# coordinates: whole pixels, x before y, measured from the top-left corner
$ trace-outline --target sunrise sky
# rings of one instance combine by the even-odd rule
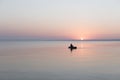
[[[43,40],[60,39],[79,39],[83,40],[88,39],[120,39],[120,0],[0,0],[0,39],[39,39]]]

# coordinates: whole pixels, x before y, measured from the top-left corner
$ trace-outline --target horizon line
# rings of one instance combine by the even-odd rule
[[[120,39],[88,39],[84,40],[74,39],[0,39],[0,41],[120,41]]]

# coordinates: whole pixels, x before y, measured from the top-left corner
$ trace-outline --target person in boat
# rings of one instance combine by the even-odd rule
[[[70,44],[69,48],[72,49],[76,49],[78,47],[76,47],[71,44]]]
[[[72,43],[71,45],[70,43],[70,47],[73,47]]]
[[[76,47],[71,44],[70,45],[68,48],[71,50],[72,53],[72,49],[73,50],[78,48]]]

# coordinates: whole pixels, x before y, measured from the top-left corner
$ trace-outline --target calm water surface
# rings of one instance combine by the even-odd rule
[[[120,42],[118,41],[94,41],[88,42],[90,41],[85,42],[84,40],[83,42],[77,41],[72,41],[74,42],[68,41],[1,41],[0,44],[0,80],[120,80]],[[72,52],[67,48],[70,43],[72,43],[78,47],[78,49],[77,50],[73,50]]]

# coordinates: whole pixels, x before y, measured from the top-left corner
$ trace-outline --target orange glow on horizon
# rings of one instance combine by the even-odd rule
[[[82,40],[80,41],[84,40],[82,41],[87,40],[96,39],[97,37],[95,35],[91,34],[92,35],[88,34],[85,34],[81,36],[73,36],[73,39],[78,40]]]
[[[83,36],[82,38],[81,36],[80,40],[84,40]]]

